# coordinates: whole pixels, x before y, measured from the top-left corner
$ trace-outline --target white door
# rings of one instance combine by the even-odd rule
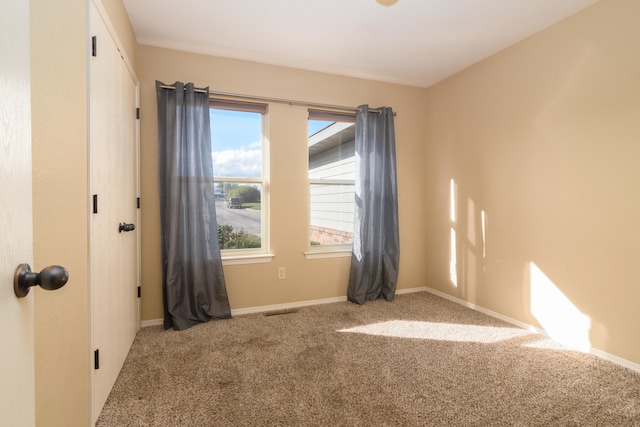
[[[90,227],[91,332],[95,364],[92,377],[92,418],[95,422],[110,392],[123,364],[138,329],[138,237],[139,233],[137,203],[137,129],[136,120],[137,84],[130,73],[97,8],[92,4],[90,20],[91,37],[95,37],[96,52],[90,59],[90,185],[92,208]]]
[[[0,7],[0,86],[0,206],[0,376],[0,426],[35,426],[33,291],[24,298],[16,298],[13,289],[13,279],[17,265],[28,262],[33,268],[32,249],[31,130],[30,83],[29,2],[18,2],[10,0],[1,0]]]

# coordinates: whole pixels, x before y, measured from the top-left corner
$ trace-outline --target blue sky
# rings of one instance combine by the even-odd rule
[[[214,172],[215,176],[257,177],[261,176],[261,165],[262,159],[261,148],[262,120],[261,114],[228,110],[210,109],[211,135],[214,166]],[[309,120],[308,136],[312,135],[333,122]]]
[[[308,122],[308,136],[310,136],[325,128],[333,123],[333,122],[328,121],[310,120]]]
[[[261,152],[262,122],[261,114],[256,113],[227,110],[210,109],[210,119],[212,146],[212,156],[214,165],[214,175],[232,177],[260,177],[262,173],[262,156]]]
[[[210,114],[212,141],[212,150],[219,151],[231,149],[238,149],[242,146],[246,147],[253,143],[260,141],[262,129],[261,118],[261,114],[257,113],[245,112],[226,110],[210,109]]]

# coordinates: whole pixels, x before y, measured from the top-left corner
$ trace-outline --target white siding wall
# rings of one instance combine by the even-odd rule
[[[310,189],[310,226],[319,228],[336,230],[347,233],[352,233],[353,229],[354,203],[354,184],[311,184]],[[355,180],[355,159],[352,141],[348,143],[319,154],[312,158],[309,173],[309,179],[324,179]]]

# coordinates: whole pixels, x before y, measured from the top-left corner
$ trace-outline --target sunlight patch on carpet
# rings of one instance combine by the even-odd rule
[[[522,344],[522,347],[537,349],[551,350],[564,351],[576,350],[566,346],[550,338],[542,337],[538,340]]]
[[[391,337],[431,340],[462,342],[493,343],[533,334],[529,331],[517,328],[440,323],[398,320],[389,321],[339,330],[339,332],[358,333]]]

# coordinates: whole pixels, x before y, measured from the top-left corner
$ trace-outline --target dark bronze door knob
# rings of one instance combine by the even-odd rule
[[[55,290],[61,288],[67,283],[69,275],[67,269],[63,267],[55,265],[46,267],[38,273],[32,272],[29,264],[20,264],[16,270],[14,278],[14,291],[17,297],[24,297],[28,294],[30,287],[38,285],[45,290]]]
[[[119,226],[119,232],[121,233],[124,232],[122,231],[127,232],[135,230],[135,224],[124,223],[120,223]]]

